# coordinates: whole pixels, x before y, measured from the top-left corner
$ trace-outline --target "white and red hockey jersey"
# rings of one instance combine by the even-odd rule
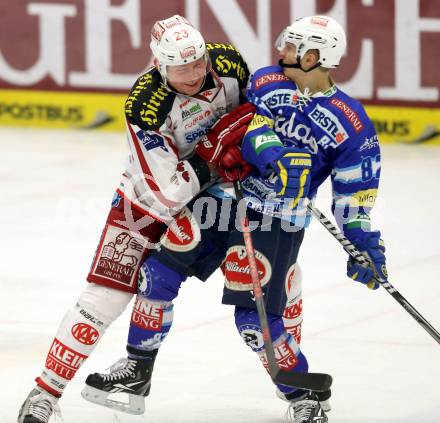
[[[173,91],[163,83],[161,76],[156,68],[150,68],[137,79],[125,103],[125,110],[127,125],[127,134],[130,151],[129,163],[122,179],[118,194],[140,211],[168,224],[174,215],[210,182],[211,177],[206,164],[199,158],[193,155],[194,148],[198,141],[221,116],[230,111],[244,101],[243,95],[249,76],[247,65],[238,51],[230,44],[207,44],[212,67],[206,78],[200,93],[191,97]]]

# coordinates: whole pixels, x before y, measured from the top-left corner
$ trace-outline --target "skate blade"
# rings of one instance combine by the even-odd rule
[[[331,411],[331,405],[329,400],[324,400],[326,401],[320,401],[321,408],[322,408],[325,413],[327,413]]]
[[[116,395],[111,393],[102,391],[87,385],[81,392],[81,396],[86,400],[95,404],[103,406],[111,409],[120,411],[126,413],[135,415],[139,415],[144,414],[145,410],[145,397],[137,395],[129,394],[127,392],[128,398],[129,403],[109,398],[110,395]]]

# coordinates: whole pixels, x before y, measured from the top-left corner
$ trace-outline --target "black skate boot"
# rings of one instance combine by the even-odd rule
[[[30,393],[20,409],[17,423],[47,423],[52,415],[61,416],[60,410],[57,403],[59,398],[56,397],[49,393],[37,385]]]
[[[107,374],[95,373],[88,376],[86,380],[86,385],[81,394],[83,398],[91,402],[131,414],[143,414],[145,410],[144,398],[148,395],[150,391],[152,371],[157,350],[152,352],[150,357],[146,359],[135,359],[125,358],[120,360],[110,367],[110,372]],[[128,394],[128,402],[123,402],[119,400],[108,398],[113,394]]]
[[[290,404],[286,414],[286,421],[294,423],[327,423],[328,419],[326,414],[320,402],[316,393],[310,392],[308,394],[301,398],[295,401],[292,401]]]

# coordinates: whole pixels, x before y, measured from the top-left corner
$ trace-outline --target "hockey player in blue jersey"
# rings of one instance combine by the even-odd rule
[[[278,39],[281,64],[257,70],[247,91],[248,100],[256,105],[257,111],[242,143],[242,153],[245,159],[254,166],[253,172],[241,182],[248,204],[248,219],[255,224],[252,234],[258,268],[265,299],[268,320],[278,365],[285,370],[295,372],[308,372],[308,363],[300,348],[301,280],[296,262],[306,227],[310,220],[303,203],[314,197],[319,187],[329,175],[333,185],[333,211],[346,236],[371,258],[372,268],[363,268],[349,260],[347,276],[372,288],[376,287],[372,280],[375,273],[385,272],[384,249],[379,232],[370,230],[369,215],[377,192],[380,170],[380,154],[378,140],[373,127],[361,104],[339,90],[330,77],[330,69],[337,67],[346,48],[346,38],[343,28],[332,19],[324,16],[316,16],[299,20],[286,28]],[[227,197],[229,192],[213,189],[203,197],[189,203],[162,237],[160,250],[153,252],[144,262],[140,275],[138,296],[146,305],[160,303],[170,310],[183,281],[191,274],[205,281],[223,261],[225,280],[223,303],[235,305],[235,322],[240,335],[267,367],[261,327],[255,305],[242,233],[234,224],[237,206],[234,200]],[[149,371],[143,377],[149,392],[154,359],[171,326],[172,312],[152,316],[146,307],[142,315],[150,325],[150,330],[143,330],[132,320],[128,340],[129,362],[150,360]],[[289,416],[294,423],[326,423],[330,392],[316,393],[277,385],[277,395],[289,402]],[[94,393],[106,395],[125,377],[124,383],[129,382],[131,370],[123,368],[106,375],[96,374],[88,377],[88,386],[108,385]],[[210,143],[202,140],[195,149],[196,153],[209,162]],[[204,227],[200,226],[197,219],[203,213]],[[167,324],[153,326],[159,319]],[[206,226],[206,219],[213,220]]]
[[[374,289],[378,287],[372,278],[376,274],[386,278],[384,248],[379,231],[371,231],[369,214],[376,198],[380,173],[380,152],[378,139],[373,125],[360,102],[352,98],[337,88],[330,75],[329,69],[338,67],[346,47],[346,37],[343,28],[331,18],[324,16],[302,18],[286,28],[280,35],[277,41],[280,59],[278,65],[261,68],[253,75],[247,94],[248,100],[257,106],[257,110],[242,143],[242,156],[257,169],[242,182],[243,189],[251,207],[261,212],[292,222],[296,225],[307,226],[309,220],[303,203],[314,197],[319,186],[330,176],[333,190],[332,211],[346,237],[368,256],[373,264],[371,268],[361,267],[350,259],[347,268],[347,276]],[[283,387],[277,392],[291,403],[295,423],[328,421],[316,395]]]

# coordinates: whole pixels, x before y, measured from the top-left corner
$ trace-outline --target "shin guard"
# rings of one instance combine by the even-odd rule
[[[308,368],[308,364],[306,358],[302,353],[298,345],[290,334],[285,329],[282,317],[268,313],[267,316],[275,354],[278,366],[283,370],[297,372],[307,372]],[[257,311],[252,309],[236,307],[235,316],[235,322],[238,330],[241,336],[249,347],[258,355],[264,367],[268,370],[267,360],[264,348],[264,343],[261,328]],[[292,392],[292,388],[284,385],[276,385],[281,392]]]
[[[132,297],[132,294],[90,283],[80,297],[77,304],[66,313],[53,340],[47,356],[44,369],[40,377],[36,379],[38,385],[57,397],[61,395],[67,384],[75,375],[77,371],[95,348],[107,328],[122,312]]]

